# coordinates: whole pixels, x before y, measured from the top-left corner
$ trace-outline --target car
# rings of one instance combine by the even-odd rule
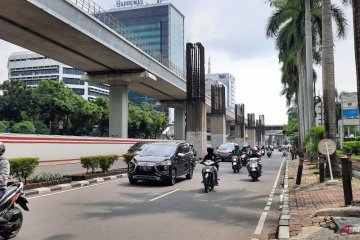
[[[136,155],[150,142],[137,142],[128,149],[127,154],[131,154]]]
[[[150,180],[163,181],[170,185],[174,185],[176,182],[176,178],[180,176],[185,175],[187,179],[192,179],[194,170],[196,163],[192,150],[190,148],[190,144],[186,142],[176,141],[167,142],[159,142],[147,144],[144,149],[129,162],[128,167],[128,177],[130,184],[135,184],[140,180]]]
[[[217,149],[216,153],[221,160],[223,161],[227,160],[231,160],[230,157],[230,156],[232,152],[235,148],[236,143],[222,143]]]

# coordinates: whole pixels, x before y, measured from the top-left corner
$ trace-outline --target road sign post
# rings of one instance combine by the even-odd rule
[[[330,155],[336,152],[336,144],[333,140],[329,139],[324,139],[320,141],[318,147],[318,151],[323,154],[326,155],[330,172],[331,180],[327,181],[327,184],[335,184],[339,181],[333,179],[332,166],[331,167]]]

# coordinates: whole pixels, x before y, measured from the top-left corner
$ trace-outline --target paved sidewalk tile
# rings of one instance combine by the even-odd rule
[[[324,217],[311,218],[311,216],[315,211],[326,208],[343,207],[344,203],[343,189],[341,179],[337,185],[328,185],[319,182],[318,175],[313,173],[318,171],[317,166],[309,164],[309,162],[305,162],[304,165],[301,183],[300,187],[296,185],[296,178],[299,160],[289,160],[289,170],[290,216],[289,223],[291,239],[346,239],[351,237],[336,235],[333,230],[321,227],[326,225],[326,221]],[[360,200],[360,181],[354,179],[352,185],[354,200]],[[306,232],[311,235],[306,236]],[[353,239],[354,236],[350,238]]]

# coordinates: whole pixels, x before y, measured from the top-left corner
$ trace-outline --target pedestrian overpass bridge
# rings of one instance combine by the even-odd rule
[[[92,82],[97,82],[110,84],[110,134],[115,137],[127,137],[127,92],[128,88],[161,101],[181,107],[186,99],[186,81],[183,73],[173,64],[150,50],[144,51],[146,43],[143,42],[114,19],[93,2],[89,0],[3,0],[0,9],[0,38],[79,69],[87,73],[85,80]],[[231,121],[235,119],[234,112],[226,109],[226,120]],[[210,112],[211,106],[211,100],[208,95],[206,99],[207,111]],[[184,119],[178,119],[178,124],[184,125]]]

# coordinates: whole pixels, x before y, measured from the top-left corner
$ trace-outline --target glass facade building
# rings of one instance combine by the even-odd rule
[[[80,77],[85,73],[80,70],[71,67],[36,53],[28,51],[24,52],[12,53],[8,60],[8,76],[9,80],[21,80],[28,86],[36,87],[41,80],[49,80],[62,81],[65,85],[73,90],[76,94],[80,95],[87,100],[100,96],[109,97],[109,86],[105,84],[92,83],[84,82]]]
[[[211,84],[215,84],[219,82],[226,86],[225,91],[225,96],[227,104],[226,107],[234,112],[235,108],[235,79],[233,75],[229,73],[217,73],[215,74],[208,74],[205,76],[207,89],[210,89],[209,96],[211,95]]]
[[[128,28],[128,30],[134,33],[145,42],[148,43],[146,47],[156,51],[164,58],[168,60],[183,72],[185,64],[184,57],[184,16],[170,3],[161,3],[157,4],[152,4],[140,5],[135,7],[119,8],[111,10],[107,12]]]

